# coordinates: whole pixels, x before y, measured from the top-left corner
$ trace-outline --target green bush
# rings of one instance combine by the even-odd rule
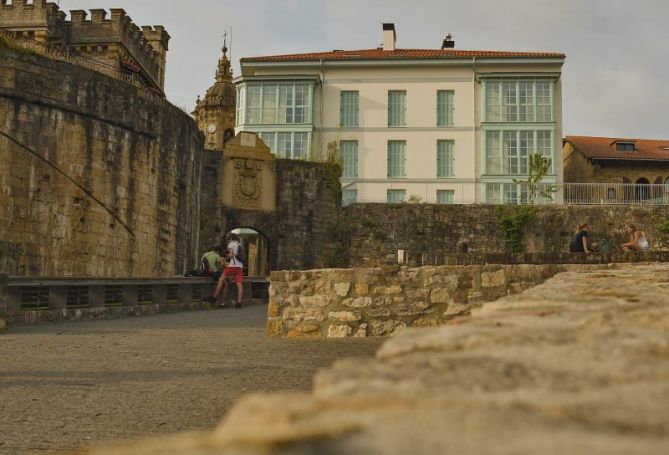
[[[524,228],[535,216],[537,212],[536,208],[532,206],[518,206],[510,207],[502,206],[497,209],[497,215],[504,233],[507,246],[510,252],[515,253],[523,253],[523,242]]]

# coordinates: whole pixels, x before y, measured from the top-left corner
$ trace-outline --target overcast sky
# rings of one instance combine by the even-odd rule
[[[198,94],[203,94],[213,82],[217,60],[220,56],[224,30],[232,28],[232,55],[237,75],[239,57],[346,49],[375,48],[381,41],[381,22],[395,22],[398,48],[439,48],[444,34],[452,32],[458,50],[560,51],[567,55],[563,73],[563,118],[565,135],[582,135],[649,138],[669,138],[669,0],[457,0],[133,0],[60,0],[61,10],[123,7],[137,25],[164,25],[171,36],[167,70],[166,92],[170,102],[191,110]]]

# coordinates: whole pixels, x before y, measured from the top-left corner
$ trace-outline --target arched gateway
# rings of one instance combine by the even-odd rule
[[[267,274],[273,270],[318,268],[330,266],[336,257],[336,249],[332,233],[336,228],[340,204],[337,189],[333,187],[326,168],[322,164],[299,160],[276,159],[257,134],[242,132],[227,142],[223,151],[207,151],[206,165],[203,171],[203,189],[200,226],[200,245],[224,243],[226,234],[235,229],[250,229],[260,234],[267,259],[263,268]]]

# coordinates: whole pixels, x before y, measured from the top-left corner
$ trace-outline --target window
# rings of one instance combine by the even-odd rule
[[[359,92],[355,91],[342,91],[340,97],[340,123],[341,127],[355,127],[359,126]]]
[[[264,82],[262,83],[247,83],[237,87],[237,124],[263,125],[286,124],[300,124],[311,123],[312,97],[312,83],[288,83]]]
[[[400,178],[406,176],[405,167],[405,155],[406,141],[388,141],[387,175],[390,178]]]
[[[295,87],[295,92],[294,123],[306,123],[310,122],[310,111],[309,106],[310,90],[310,86],[303,84],[296,84]]]
[[[616,151],[623,152],[634,152],[635,150],[635,144],[632,142],[617,142],[616,145]]]
[[[342,206],[346,206],[351,204],[357,202],[357,197],[358,191],[354,189],[350,189],[346,190],[342,190]]]
[[[388,91],[388,127],[401,127],[406,126],[406,91]]]
[[[309,147],[309,133],[303,132],[294,132],[293,135],[293,142],[292,159],[302,159],[308,157]]]
[[[664,186],[665,184],[665,192],[669,193],[669,179],[668,177],[665,181]]]
[[[236,121],[236,125],[240,125],[244,123],[244,116],[245,108],[244,110],[245,91],[242,85],[238,85],[237,88],[236,102],[237,106]]]
[[[259,134],[261,135],[260,136],[263,141],[270,149],[270,151],[274,152],[277,150],[276,145],[276,133],[274,132],[263,132]]]
[[[387,190],[387,202],[390,203],[401,203],[405,202],[406,198],[406,190],[401,189],[403,190]]]
[[[454,201],[454,190],[437,190],[437,204],[452,204]]]
[[[450,140],[439,140],[437,143],[437,177],[440,178],[452,177],[454,174],[454,142]]]
[[[454,118],[454,92],[449,90],[439,90],[437,93],[437,126],[443,127],[444,126],[452,126],[454,123],[453,116]]]
[[[277,124],[278,104],[278,87],[275,85],[265,85],[263,88],[263,109],[262,124]]]
[[[543,80],[507,80],[503,81],[489,80],[485,84],[485,109],[486,107],[485,118],[487,122],[549,122],[553,120],[553,103],[552,82]]]
[[[292,151],[292,133],[281,132],[276,136],[278,136],[276,153],[278,157],[285,158],[290,158]]]
[[[340,141],[340,154],[342,166],[342,178],[358,178],[358,141]]]
[[[544,131],[524,130],[518,131],[510,130],[502,131],[486,131],[486,175],[527,175],[529,171],[529,160],[530,156],[537,153],[550,159],[552,165],[549,174],[552,170],[553,147],[552,140],[552,131]]]
[[[248,85],[246,88],[246,124],[259,124],[261,119],[261,99],[262,101],[261,93],[262,87],[259,85]]]
[[[311,132],[287,132],[283,131],[279,132],[266,131],[259,133],[260,137],[270,149],[278,158],[299,159],[304,159],[309,157],[310,151]]]
[[[512,183],[490,183],[486,185],[486,202],[490,204],[517,204],[522,202],[527,203],[529,200],[529,194],[527,189],[527,185]]]
[[[283,84],[279,86],[279,117],[278,122],[279,124],[294,123],[294,111],[293,105],[294,107],[293,89],[292,85],[287,85]]]

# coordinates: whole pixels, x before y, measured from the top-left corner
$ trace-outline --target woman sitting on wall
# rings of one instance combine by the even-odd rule
[[[640,252],[649,250],[649,244],[644,232],[637,229],[635,225],[629,224],[626,231],[630,238],[629,242],[622,244],[622,250],[626,252],[631,250]]]
[[[589,245],[588,233],[589,225],[586,223],[579,225],[571,242],[569,246],[569,251],[573,253],[584,253],[587,255],[594,251],[594,245]]]

